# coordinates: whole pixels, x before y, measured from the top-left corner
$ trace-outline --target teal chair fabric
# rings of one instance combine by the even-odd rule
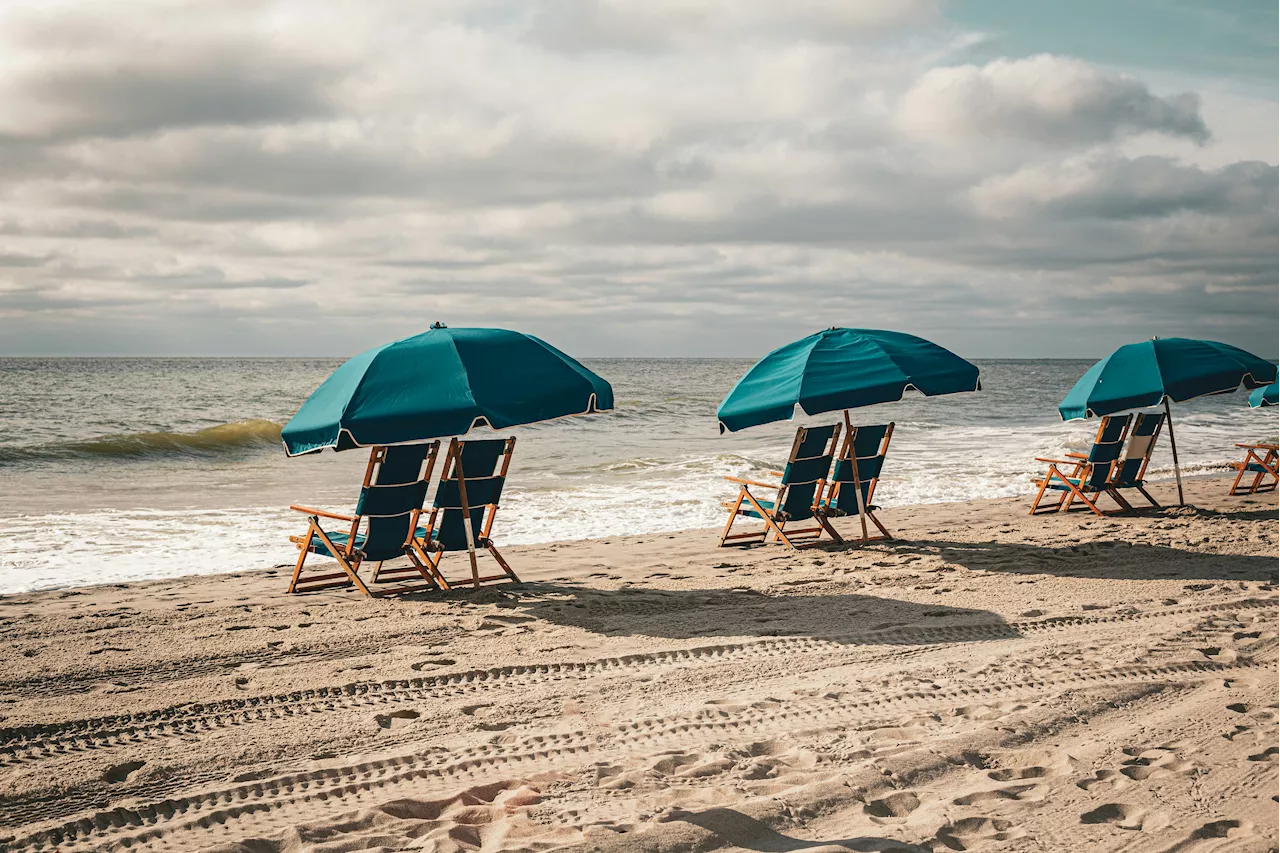
[[[425,531],[419,530],[419,539],[430,554],[430,567],[447,589],[451,582],[439,571],[445,553],[467,552],[470,560],[471,582],[476,588],[489,581],[508,580],[518,582],[519,578],[492,541],[491,534],[501,499],[516,439],[452,440],[430,510]],[[487,551],[502,571],[497,574],[481,575],[476,557],[480,550]]]
[[[851,434],[845,438],[845,447],[836,463],[831,482],[836,485],[834,501],[828,500],[824,505],[838,515],[855,515],[859,513],[858,489],[862,491],[862,504],[865,509],[874,510],[878,508],[872,504],[875,485],[881,475],[889,443],[885,439],[892,435],[893,423],[884,425],[856,426],[851,428]],[[857,463],[855,473],[854,458]]]
[[[1136,488],[1144,485],[1143,478],[1166,417],[1164,413],[1138,413],[1130,431],[1123,458],[1117,464],[1111,479],[1111,486],[1118,488]]]
[[[499,460],[504,457],[507,439],[459,441],[458,464],[439,481],[432,507],[439,511],[432,539],[444,551],[466,551],[470,548],[467,539],[460,481],[465,480],[467,506],[474,535],[479,536],[484,527],[486,513],[491,505],[496,508],[500,501],[505,479],[498,469]]]

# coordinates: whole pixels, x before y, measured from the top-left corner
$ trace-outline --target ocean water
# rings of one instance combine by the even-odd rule
[[[286,537],[304,530],[306,521],[286,508],[297,501],[346,513],[352,510],[367,456],[362,450],[286,459],[278,429],[341,360],[311,359],[62,359],[0,358],[0,593],[292,564],[297,554]],[[723,475],[754,476],[783,462],[795,424],[776,424],[730,435],[718,435],[715,408],[751,360],[585,360],[615,386],[615,412],[519,428],[513,467],[494,536],[501,545],[707,527],[724,522],[720,503],[735,493]],[[982,361],[983,392],[930,399],[918,397],[852,412],[855,423],[898,423],[877,500],[887,506],[1027,494],[1038,467],[1033,458],[1085,449],[1097,422],[1061,423],[1055,405],[1091,362],[1059,360]],[[1234,442],[1276,438],[1275,410],[1251,410],[1240,392],[1176,405],[1175,427],[1185,473],[1222,469],[1235,457]],[[1167,432],[1153,461],[1152,479],[1172,477]],[[833,422],[834,415],[799,418],[806,423]]]

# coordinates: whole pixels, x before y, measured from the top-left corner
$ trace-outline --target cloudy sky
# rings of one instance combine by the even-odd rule
[[[409,0],[114,2],[0,4],[0,354],[227,354],[346,355],[442,322],[529,330],[578,355],[754,355],[830,324],[890,328],[921,334],[971,356],[1089,356],[1152,334],[1209,337],[1277,354],[1277,10],[1275,0],[1079,0],[1070,4],[1013,0]]]

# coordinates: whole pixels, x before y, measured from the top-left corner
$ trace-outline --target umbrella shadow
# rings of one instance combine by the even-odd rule
[[[645,636],[685,639],[697,637],[822,637],[850,645],[915,645],[1018,637],[1019,632],[993,611],[912,602],[859,594],[807,595],[772,595],[749,589],[658,589],[634,586],[617,589],[599,589],[568,582],[526,582],[518,586],[483,590],[482,595],[520,617],[575,627],[605,636]],[[958,634],[941,638],[933,629],[958,625],[979,625],[974,636]]]
[[[1221,554],[1119,540],[1103,540],[1048,546],[1030,544],[917,539],[895,541],[895,551],[936,557],[972,570],[1008,573],[1133,580],[1194,580],[1276,582],[1278,565],[1275,556]]]
[[[926,853],[930,849],[898,840],[880,837],[865,836],[813,841],[799,839],[779,833],[763,822],[730,808],[714,808],[695,813],[677,811],[670,819],[685,822],[704,829],[725,845],[763,853],[789,853],[793,851],[841,849],[861,853]]]

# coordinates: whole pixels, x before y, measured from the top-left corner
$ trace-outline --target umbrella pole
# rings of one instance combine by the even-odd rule
[[[867,543],[869,537],[866,519],[863,492],[857,466],[856,448],[851,445],[851,463],[853,471],[855,489],[861,527],[863,545]],[[843,413],[846,430],[846,441],[850,441],[853,429],[849,412],[846,408]]]
[[[1177,483],[1179,502],[1179,506],[1185,506],[1182,481],[1173,426],[1173,422],[1169,403],[1169,399],[1166,395],[1164,401],[1169,429],[1169,434],[1172,453],[1175,466],[1175,474]]]

